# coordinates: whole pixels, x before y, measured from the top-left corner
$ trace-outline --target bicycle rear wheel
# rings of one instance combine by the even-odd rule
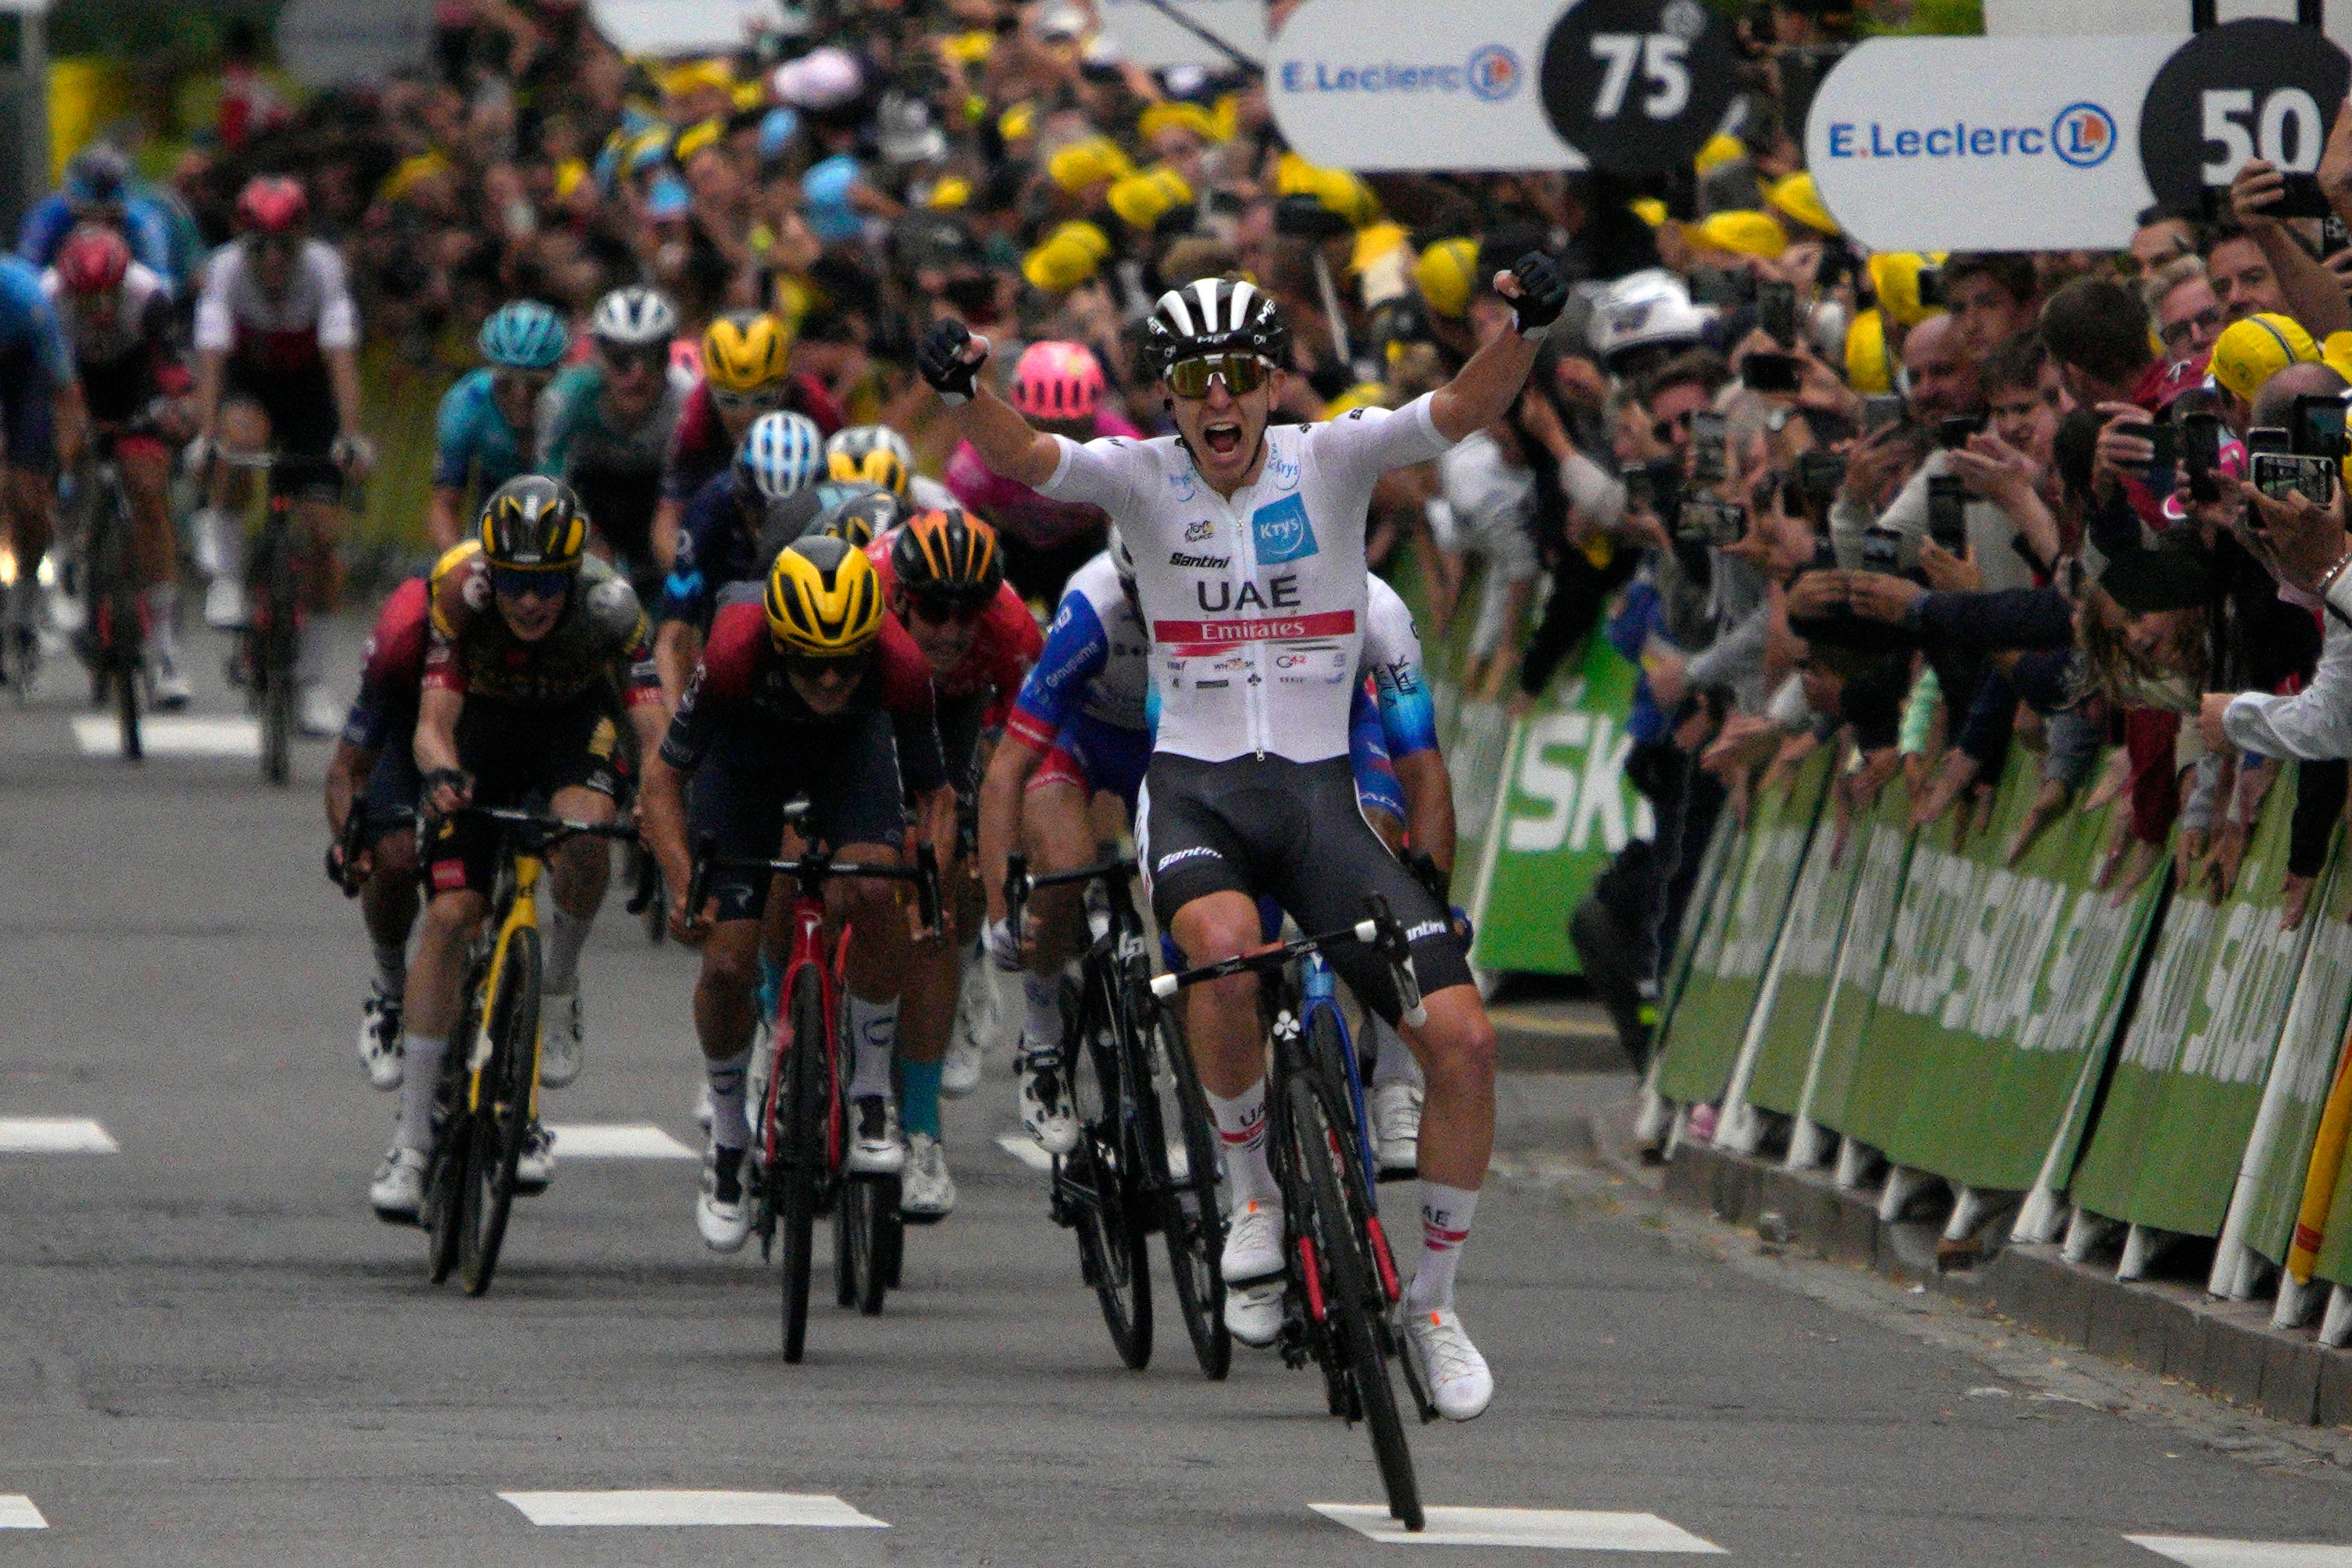
[[[428,1158],[425,1202],[418,1219],[427,1232],[427,1267],[429,1282],[439,1285],[457,1269],[459,1260],[460,1198],[469,1180],[468,1170],[473,1146],[471,1118],[466,1108],[466,1075],[461,1053],[453,1050],[445,1053],[441,1080],[436,1092],[436,1136]],[[462,994],[471,999],[478,995],[480,976],[477,967],[469,965]],[[475,1010],[470,999],[457,1039],[470,1039]]]
[[[1384,1342],[1385,1296],[1370,1263],[1344,1189],[1344,1163],[1355,1158],[1352,1128],[1338,1120],[1304,1075],[1290,1078],[1287,1092],[1293,1154],[1310,1200],[1307,1212],[1293,1220],[1297,1234],[1311,1240],[1334,1347],[1344,1358],[1357,1408],[1368,1427],[1391,1513],[1409,1531],[1419,1531],[1425,1522],[1412,1462],[1387,1365]]]
[[[817,972],[804,966],[795,974],[786,1012],[791,1037],[779,1042],[782,1082],[772,1095],[778,1124],[774,1155],[767,1177],[776,1187],[782,1272],[782,1354],[787,1363],[800,1363],[803,1354],[810,1297],[814,1224],[819,1183],[829,1172],[828,1129],[829,1083],[824,1054],[824,1015]]]
[[[460,1276],[467,1294],[479,1296],[488,1290],[506,1232],[515,1192],[517,1166],[528,1134],[537,1061],[541,964],[539,932],[527,926],[513,932],[490,1010],[491,1060],[482,1072],[482,1092],[473,1118],[474,1149],[465,1197],[478,1214],[478,1223],[461,1225]]]
[[[1178,1127],[1181,1139],[1161,1156],[1172,1166],[1179,1149],[1183,1156],[1183,1170],[1168,1169],[1162,1189],[1160,1224],[1179,1310],[1202,1372],[1210,1380],[1223,1380],[1231,1369],[1232,1341],[1223,1321],[1223,1227],[1217,1190],[1222,1159],[1220,1144],[1188,1047],[1171,1013],[1160,1013],[1155,1035],[1166,1069],[1162,1086],[1157,1091],[1160,1128]]]
[[[264,590],[263,620],[255,638],[255,674],[259,690],[263,773],[266,782],[283,788],[289,780],[294,717],[298,606],[292,546],[283,525],[266,527],[262,538],[265,555],[259,577]]]
[[[1063,1059],[1079,1123],[1079,1145],[1056,1163],[1055,1177],[1076,1231],[1085,1281],[1095,1290],[1109,1335],[1124,1364],[1137,1372],[1148,1367],[1152,1346],[1152,1317],[1145,1197],[1130,1152],[1122,1096],[1122,1052],[1118,1034],[1126,1020],[1112,1009],[1097,972],[1090,964],[1074,1029],[1064,1036]]]

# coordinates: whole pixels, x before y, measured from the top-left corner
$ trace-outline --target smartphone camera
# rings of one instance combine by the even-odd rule
[[[1939,548],[1957,557],[1965,553],[1968,542],[1966,514],[1968,494],[1965,485],[1955,476],[1939,476],[1930,478],[1928,485],[1928,535]]]
[[[1882,526],[1873,526],[1864,531],[1862,545],[1863,570],[1891,575],[1900,575],[1903,535],[1898,530]]]

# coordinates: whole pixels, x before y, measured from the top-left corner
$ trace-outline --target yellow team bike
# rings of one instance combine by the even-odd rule
[[[468,956],[462,1024],[446,1055],[436,1101],[435,1131],[420,1219],[428,1235],[428,1277],[437,1285],[457,1270],[468,1295],[482,1295],[490,1285],[519,1184],[518,1165],[537,1113],[542,964],[538,903],[548,857],[560,843],[582,834],[635,842],[634,827],[569,821],[525,809],[467,807],[462,812],[499,824],[503,841],[490,913]]]

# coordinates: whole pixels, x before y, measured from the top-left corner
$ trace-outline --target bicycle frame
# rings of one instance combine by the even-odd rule
[[[1318,949],[1305,955],[1300,963],[1300,1040],[1311,1039],[1310,1024],[1318,1013],[1329,1016],[1341,1051],[1339,1067],[1349,1092],[1349,1103],[1357,1131],[1358,1149],[1368,1186],[1377,1187],[1379,1176],[1362,1087],[1359,1056],[1337,998],[1337,977]]]
[[[510,864],[512,884],[500,905],[493,908],[498,918],[488,962],[476,994],[473,1034],[467,1059],[468,1080],[467,1110],[470,1113],[479,1110],[482,1074],[490,1062],[489,1012],[516,932],[538,928],[537,893],[546,864],[539,852],[516,848]],[[537,1116],[538,1065],[544,1019],[533,1039],[528,1114]]]
[[[790,1038],[791,998],[797,976],[811,966],[816,969],[821,1017],[826,1021],[822,1043],[824,1081],[827,1085],[827,1134],[822,1174],[828,1178],[838,1172],[842,1162],[845,1119],[838,1086],[837,1039],[842,973],[852,932],[845,926],[828,960],[824,936],[825,912],[822,897],[803,891],[795,895],[791,910],[792,931],[791,948],[778,992],[772,1031],[779,1044]],[[761,1150],[763,1166],[772,1169],[778,1152],[772,1145],[778,1124],[776,1098],[783,1092],[788,1081],[781,1048],[765,1086],[761,1128],[770,1145]],[[793,1039],[790,1049],[800,1050],[804,1043]]]

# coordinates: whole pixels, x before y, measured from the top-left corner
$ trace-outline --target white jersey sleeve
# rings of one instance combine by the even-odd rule
[[[1141,483],[1159,471],[1160,465],[1149,444],[1123,437],[1102,437],[1081,444],[1066,436],[1055,436],[1061,458],[1054,474],[1037,491],[1052,500],[1097,507],[1116,520],[1133,516],[1138,509],[1137,495]]]
[[[1371,407],[1355,409],[1340,418],[1308,426],[1308,446],[1316,462],[1328,473],[1340,469],[1372,483],[1388,471],[1437,459],[1453,446],[1434,426],[1430,393],[1421,395],[1395,412]]]
[[[245,249],[238,244],[223,246],[212,258],[206,272],[205,286],[195,306],[194,344],[199,351],[227,352],[236,345],[236,318],[230,302],[232,290],[238,287],[245,263]]]
[[[349,290],[345,266],[340,254],[321,242],[310,241],[304,248],[305,263],[312,271],[319,295],[317,338],[320,350],[353,350],[359,345],[359,322],[355,305]]]

